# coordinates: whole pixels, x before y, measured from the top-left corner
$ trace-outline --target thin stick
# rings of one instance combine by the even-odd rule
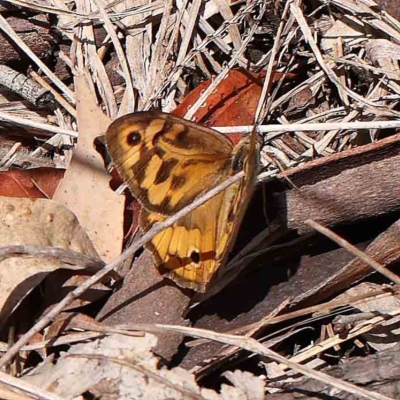
[[[4,31],[22,51],[28,55],[31,59],[46,75],[64,94],[69,101],[73,104],[75,104],[75,97],[73,92],[62,82],[60,80],[35,54],[21,39],[14,31],[5,18],[0,14],[0,29]]]
[[[279,124],[263,125],[257,126],[257,131],[263,133],[274,132],[278,132],[309,131],[336,130],[346,130],[369,129],[391,129],[400,127],[400,120],[393,120],[391,121],[373,121],[347,122],[317,123],[291,124]],[[212,128],[222,133],[251,133],[254,126],[250,125],[244,126],[222,127],[214,127]]]
[[[64,398],[45,390],[26,381],[12,376],[0,371],[0,382],[11,387],[16,388],[28,394],[32,395],[36,398],[39,398],[45,400],[64,400]]]
[[[38,74],[34,71],[31,71],[30,75],[31,75],[34,80],[44,88],[52,93],[56,101],[68,112],[74,117],[76,118],[76,109],[72,106],[48,83]]]
[[[324,235],[355,256],[367,264],[387,278],[397,284],[400,284],[400,278],[395,274],[377,262],[371,257],[354,246],[326,227],[325,227],[313,220],[306,220],[305,223],[309,225],[319,232]]]
[[[280,23],[277,31],[269,62],[267,69],[267,73],[264,81],[262,90],[255,115],[255,124],[258,125],[265,117],[267,111],[269,111],[265,109],[265,100],[268,91],[270,87],[270,83],[273,71],[274,63],[276,55],[278,52],[278,48],[281,43],[281,37],[284,25],[285,25],[290,2],[291,1],[287,0],[284,10],[282,14]]]
[[[0,112],[0,121],[6,121],[15,123],[19,125],[24,126],[30,127],[49,132],[70,136],[76,138],[78,137],[78,133],[74,131],[62,128],[57,126],[33,121],[26,118],[16,117],[4,112]]]
[[[135,242],[119,256],[101,270],[89,278],[69,294],[46,314],[27,332],[16,342],[0,360],[0,368],[11,361],[19,351],[21,347],[25,345],[32,337],[44,328],[67,306],[73,301],[80,296],[93,285],[99,281],[128,257],[133,254],[147,242],[160,232],[173,224],[181,218],[212,198],[216,195],[244,177],[244,171],[242,171],[231,177],[197,199],[192,203],[164,221],[156,224],[140,238]]]

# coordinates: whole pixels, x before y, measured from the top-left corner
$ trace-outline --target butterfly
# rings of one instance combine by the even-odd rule
[[[197,198],[230,177],[241,171],[245,172],[244,178],[230,186],[155,236],[144,247],[153,254],[156,266],[161,274],[171,279],[180,286],[204,293],[216,278],[222,273],[253,191],[259,162],[256,147],[255,132],[245,137],[234,146],[226,136],[214,130],[172,115],[156,111],[132,113],[116,119],[109,127],[106,133],[106,144],[112,160],[118,172],[142,207],[139,218],[139,226],[144,232],[193,202]]]

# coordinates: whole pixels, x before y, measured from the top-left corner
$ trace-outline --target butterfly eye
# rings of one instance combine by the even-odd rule
[[[133,146],[134,146],[138,145],[141,141],[141,135],[139,132],[135,131],[131,132],[130,132],[127,137],[127,141],[128,145]]]
[[[200,255],[198,251],[192,251],[191,255],[190,256],[191,259],[193,263],[194,263],[198,264],[200,261]]]
[[[232,160],[232,169],[234,173],[235,173],[239,172],[243,170],[248,156],[248,149],[245,144],[244,144],[240,146],[240,142],[237,150]]]
[[[243,170],[243,166],[244,164],[242,159],[238,157],[235,157],[232,164],[232,168],[234,172],[235,173],[239,172]]]

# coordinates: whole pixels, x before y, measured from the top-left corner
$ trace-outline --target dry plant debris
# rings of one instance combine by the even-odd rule
[[[291,399],[306,391],[309,397],[388,399],[400,397],[396,386],[400,377],[394,355],[398,353],[398,279],[395,268],[400,259],[398,218],[400,200],[399,65],[400,28],[395,3],[351,0],[228,0],[156,1],[42,0],[6,0],[0,4],[0,224],[1,352],[0,397],[58,399],[90,395],[100,398]],[[219,129],[235,142],[257,122],[262,169],[258,178],[259,188],[250,207],[224,278],[211,290],[202,296],[178,288],[158,275],[147,252],[136,253],[162,226],[140,236],[137,231],[138,203],[128,195],[114,173],[111,190],[107,170],[111,170],[102,139],[109,122],[130,112],[158,109]],[[207,199],[202,197],[164,222],[164,227]],[[363,370],[356,355],[372,363]],[[381,373],[371,380],[371,370],[378,365]],[[297,381],[296,372],[309,377]]]
[[[74,214],[64,207],[50,200],[42,199],[35,200],[15,198],[0,197],[0,207],[2,211],[0,240],[1,246],[5,251],[11,245],[11,253],[4,252],[0,263],[1,269],[0,289],[1,321],[3,325],[9,316],[18,304],[51,272],[61,268],[82,268],[82,266],[69,265],[51,254],[51,248],[69,250],[94,257],[98,257],[92,243],[79,224]],[[36,258],[32,255],[20,255],[21,251],[25,245],[41,247],[47,247],[47,258],[44,251],[45,258]],[[16,251],[12,248],[19,244],[22,249]],[[101,263],[98,268],[102,267]]]
[[[157,367],[158,360],[152,353],[152,349],[156,344],[157,338],[150,334],[142,338],[136,338],[119,335],[113,335],[87,343],[79,344],[72,346],[67,353],[62,354],[56,364],[44,363],[24,377],[23,380],[54,393],[62,398],[72,398],[84,392],[89,392],[98,398],[105,399],[117,398],[124,399],[146,398],[151,399],[173,399],[242,400],[262,400],[264,396],[264,383],[262,379],[258,378],[247,372],[236,371],[227,375],[228,380],[234,385],[223,384],[220,395],[209,389],[200,388],[196,383],[194,375],[180,367],[171,369]],[[87,370],[92,372],[87,376]]]

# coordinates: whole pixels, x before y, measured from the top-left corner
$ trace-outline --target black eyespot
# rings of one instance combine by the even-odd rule
[[[135,131],[129,133],[126,140],[127,140],[128,145],[133,146],[134,146],[138,145],[141,141],[141,135],[139,132]]]
[[[195,251],[192,251],[192,252],[190,256],[191,259],[193,263],[197,263],[196,264],[200,262],[200,256],[199,252]]]

